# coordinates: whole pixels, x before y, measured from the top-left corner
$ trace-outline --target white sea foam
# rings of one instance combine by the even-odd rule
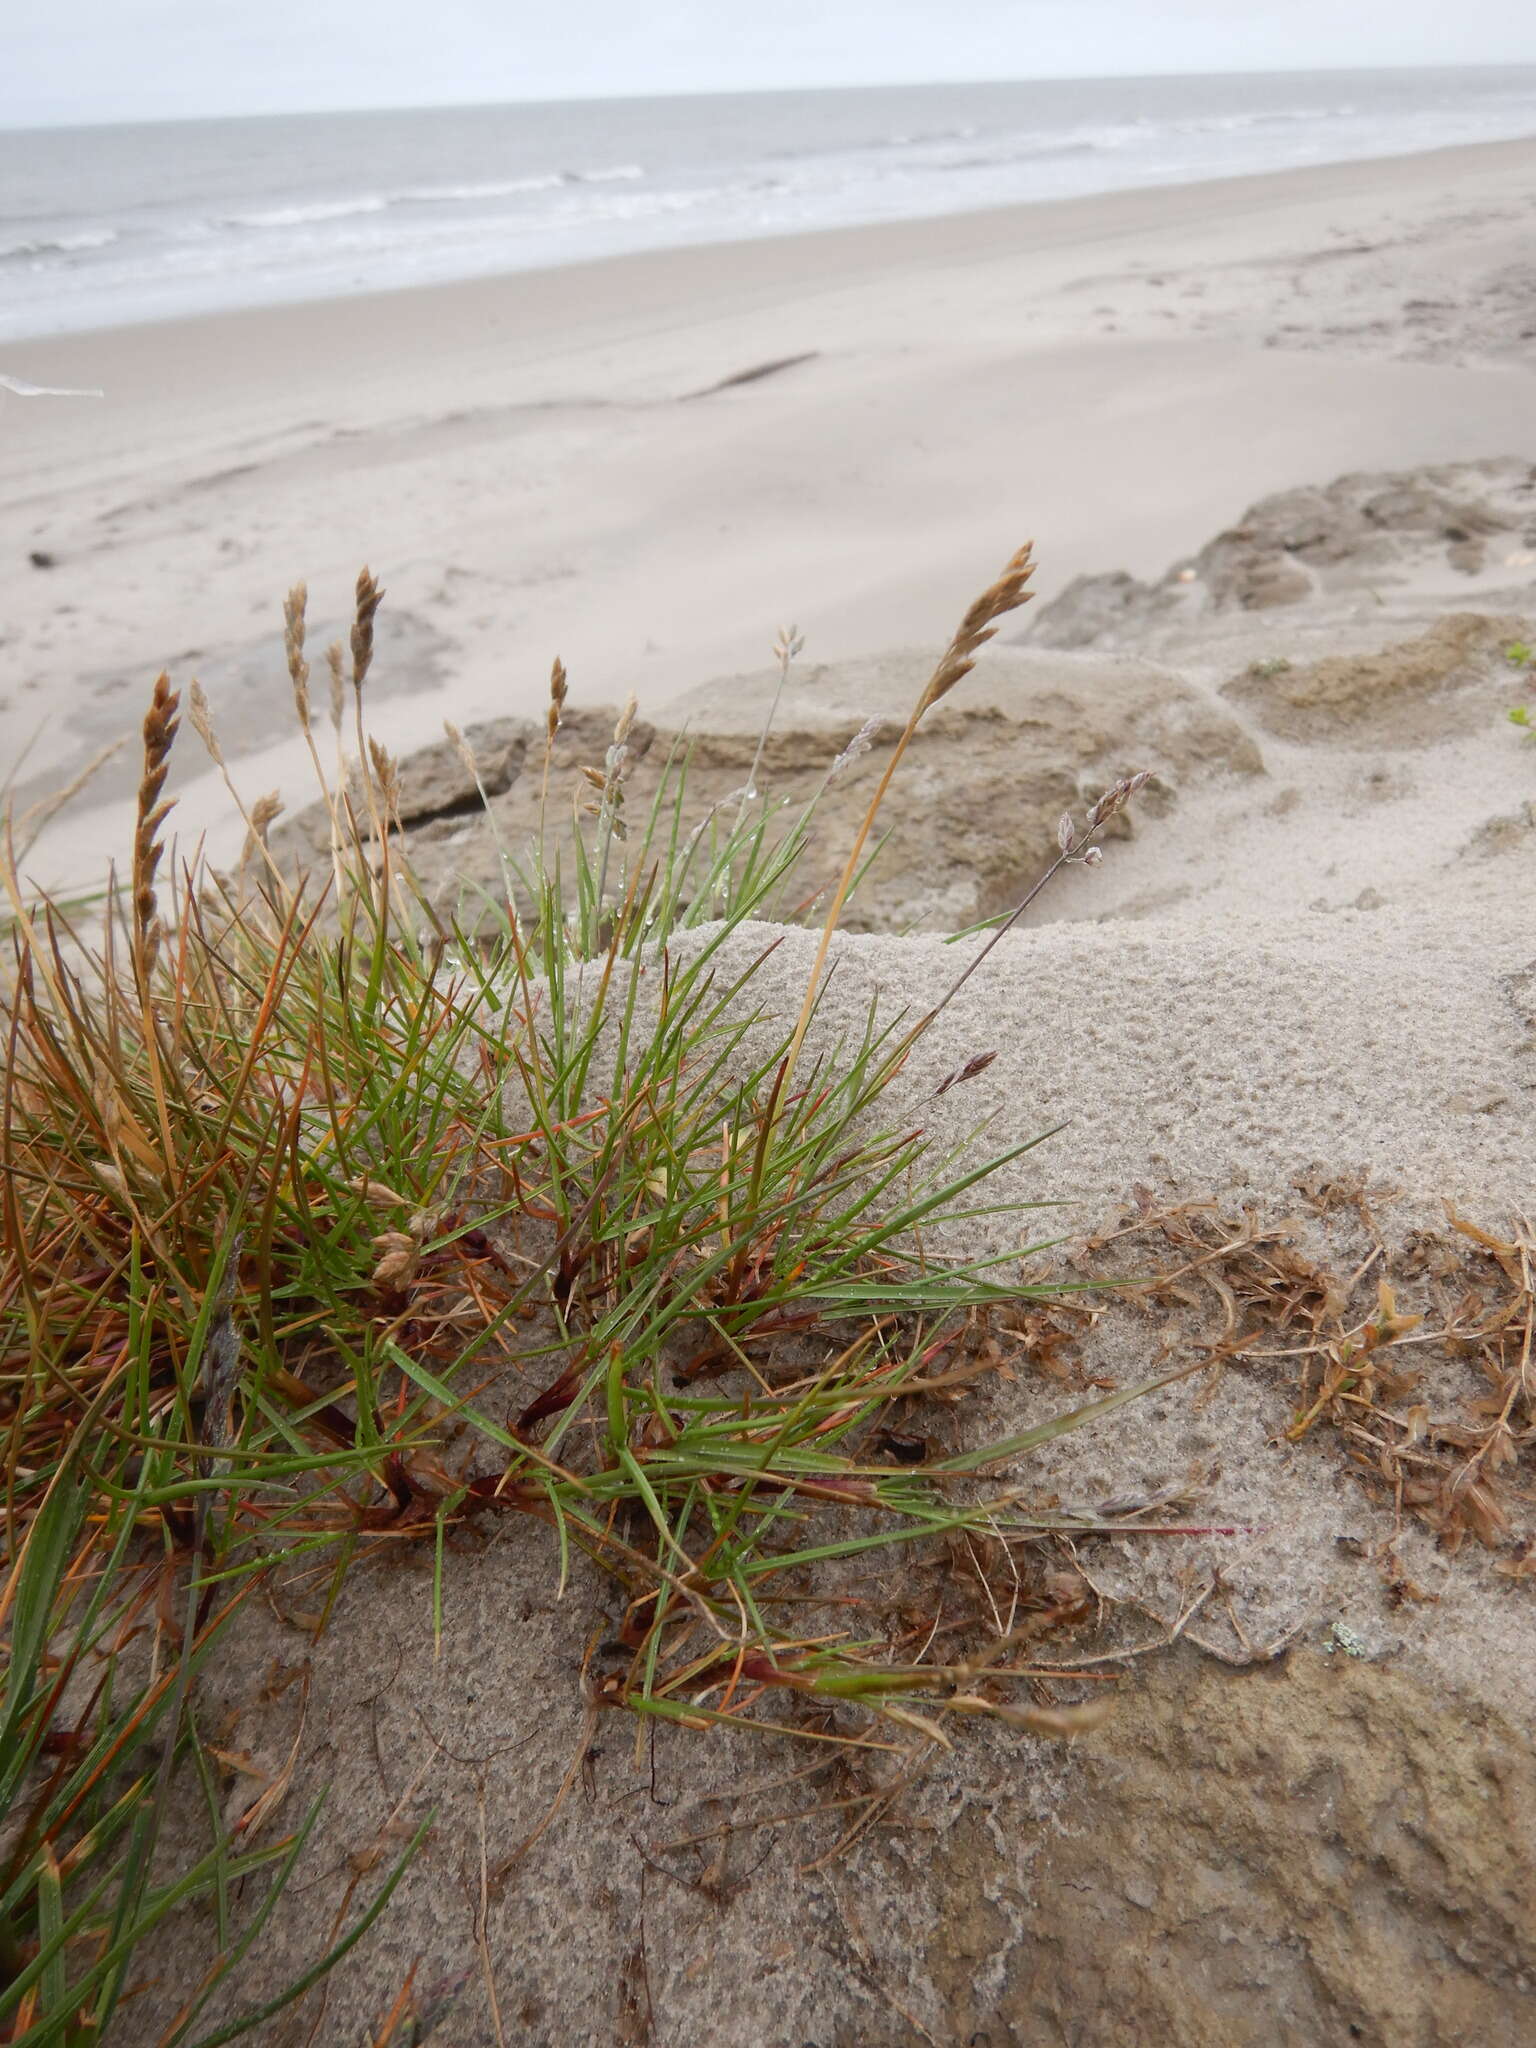
[[[8,243],[0,242],[0,262],[47,258],[82,253],[109,246],[118,239],[117,231],[109,227],[66,232],[51,236],[30,237]]]
[[[407,189],[393,196],[397,202],[423,204],[469,203],[555,189],[568,181],[564,173],[553,172],[510,179],[467,184],[429,186]]]
[[[388,191],[322,199],[226,215],[213,224],[246,229],[278,230],[319,225],[383,213],[397,207],[429,205],[449,206],[475,204],[539,193],[577,185],[595,185],[644,179],[644,166],[631,163],[580,170],[552,171],[496,180],[414,186]]]
[[[391,202],[387,195],[369,194],[353,198],[318,201],[225,216],[225,224],[238,228],[281,229],[318,224],[386,211]]]

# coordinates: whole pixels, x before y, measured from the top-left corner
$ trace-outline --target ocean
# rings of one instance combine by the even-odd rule
[[[1084,80],[512,105],[0,132],[0,340],[564,264],[629,251],[739,239],[1338,161],[1536,134],[1536,66],[1493,69]]]

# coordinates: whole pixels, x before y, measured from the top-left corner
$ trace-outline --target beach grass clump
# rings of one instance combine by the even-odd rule
[[[321,1627],[354,1561],[404,1546],[431,1554],[440,1609],[448,1538],[473,1521],[519,1519],[563,1588],[580,1552],[624,1590],[620,1638],[585,1676],[592,1711],[820,1735],[861,1714],[859,1741],[940,1743],[968,1716],[1063,1734],[1096,1718],[1041,1691],[1021,1633],[1003,1624],[967,1656],[893,1655],[887,1637],[825,1628],[817,1599],[845,1560],[966,1535],[1008,1566],[1070,1522],[1029,1512],[1007,1465],[1134,1396],[1128,1388],[1014,1437],[909,1464],[907,1418],[995,1369],[986,1330],[1046,1291],[1027,1278],[1025,1233],[1004,1260],[936,1256],[933,1231],[997,1213],[990,1178],[1032,1141],[978,1162],[939,1154],[920,1126],[881,1116],[885,1095],[933,1018],[879,1020],[829,1053],[807,1050],[839,924],[906,742],[1028,590],[1027,549],[968,612],[915,706],[831,895],[798,1016],[781,1028],[757,986],[773,935],[746,959],[729,942],[793,893],[816,802],[787,819],[752,790],[693,819],[683,754],[642,817],[624,801],[629,706],[568,814],[552,815],[547,757],[537,843],[504,851],[505,901],[465,922],[439,914],[415,883],[400,827],[401,770],[366,729],[380,585],[364,570],[348,647],[328,649],[331,745],[312,709],[302,586],[284,607],[284,644],[295,710],[330,819],[328,873],[290,875],[270,847],[276,795],[242,806],[247,843],[232,871],[176,856],[165,789],[182,710],[166,676],[153,685],[128,870],[86,909],[33,895],[11,857],[0,1156],[0,1417],[6,1446],[0,1771],[0,2040],[150,2039],[135,2017],[133,1956],[159,1921],[193,1896],[214,1902],[216,1944],[157,2041],[214,2043],[199,2017],[256,1939],[319,1810],[290,1814],[284,1776],[230,1807],[222,1760],[197,1712],[199,1670],[274,1570],[300,1559],[322,1587]],[[303,1993],[367,1930],[413,1851],[410,1843],[300,1981],[272,1993],[247,2028]],[[1128,778],[1062,834],[1057,863],[1095,858],[1097,837],[1139,784]],[[168,1817],[189,1772],[207,1811],[201,1843]],[[189,718],[228,780],[211,710],[194,686]],[[568,690],[558,662],[550,686],[551,747]]]

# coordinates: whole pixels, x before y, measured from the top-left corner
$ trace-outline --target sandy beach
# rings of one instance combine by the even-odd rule
[[[1007,1495],[1058,1516],[990,1607],[988,1643],[1061,1659],[1008,1676],[1115,1693],[1114,1719],[1061,1746],[1002,1727],[858,1758],[782,1742],[699,1725],[643,1737],[596,1707],[590,1676],[644,1602],[581,1558],[556,1592],[553,1537],[529,1519],[430,1529],[378,1504],[379,1543],[321,1600],[310,1553],[221,1640],[196,1694],[219,1759],[294,1815],[329,1795],[300,1872],[229,1997],[308,1969],[325,1914],[425,1830],[392,1909],[300,2017],[255,2039],[373,2039],[395,1990],[444,2048],[653,2041],[875,2048],[967,2041],[1247,2048],[1353,2039],[1381,2048],[1524,2038],[1532,1979],[1536,1281],[1530,1196],[1536,1147],[1536,753],[1506,715],[1536,684],[1536,141],[578,266],[497,280],[15,345],[6,374],[106,397],[3,399],[4,735],[25,802],[136,723],[155,671],[202,680],[236,781],[289,798],[273,861],[331,855],[292,728],[280,603],[306,577],[317,691],[364,559],[387,586],[367,704],[374,733],[404,759],[404,843],[425,894],[453,913],[602,759],[628,692],[623,801],[641,819],[683,737],[702,817],[821,795],[791,913],[815,926],[945,636],[1026,534],[1038,542],[1037,595],[916,730],[878,824],[886,844],[849,903],[799,1073],[831,1074],[874,1027],[937,1018],[866,1114],[954,1161],[1005,1151],[987,1206],[921,1228],[924,1261],[958,1248],[1058,1291],[1005,1330],[984,1384],[935,1379],[912,1405],[918,1462],[958,1443],[1010,1441]],[[663,957],[650,922],[587,1093],[611,1117],[681,962],[704,957],[745,1013],[691,1052],[760,1091],[814,975],[815,930],[713,922],[718,895],[688,880]],[[949,1526],[876,1568],[860,1550],[829,1632],[907,1629],[926,1657],[952,1592],[993,1583]],[[132,744],[27,859],[40,881],[93,883],[131,836]],[[948,1007],[968,929],[1004,913],[1132,770],[1146,773],[1092,865],[1070,867]],[[222,857],[242,830],[189,731],[176,744],[177,826]],[[155,1936],[138,2027],[197,1981],[214,1923],[184,1911]],[[499,1045],[545,1032],[554,976],[485,996]],[[400,1349],[431,1320],[379,1267],[352,1291]],[[549,1343],[474,1390],[510,1423],[568,1335]],[[1168,1370],[1146,1398],[1057,1441],[1050,1417]],[[709,1240],[730,1178],[730,1120],[709,1123]],[[574,691],[551,756],[542,717],[555,653]],[[624,1210],[613,1271],[644,1261],[653,1225]],[[768,650],[790,618],[808,640],[782,693]],[[600,910],[630,898],[629,841],[595,887]],[[373,1249],[461,1235],[423,1210]],[[526,1061],[497,1102],[527,1147]],[[888,722],[834,784],[828,769],[875,712]],[[408,1215],[369,1162],[346,1189]],[[470,729],[479,767],[441,743],[445,716]]]
[[[1515,452],[1535,422],[1529,240],[1536,199],[1536,143],[1515,143],[725,247],[680,250],[482,282],[14,344],[4,368],[31,383],[103,390],[103,399],[3,398],[4,741],[25,803],[133,726],[153,673],[201,679],[244,786],[303,791],[279,656],[281,594],[306,577],[316,636],[345,619],[355,569],[366,559],[389,589],[371,697],[379,736],[402,752],[439,736],[441,722],[536,710],[554,653],[566,660],[578,705],[640,697],[648,712],[763,659],[779,622],[797,620],[817,661],[936,640],[963,594],[1026,533],[1038,540],[1044,597],[1085,571],[1159,572],[1267,492],[1340,474]],[[125,842],[126,759],[35,850],[33,872],[52,883],[86,880]],[[229,833],[219,787],[184,748],[180,830]]]

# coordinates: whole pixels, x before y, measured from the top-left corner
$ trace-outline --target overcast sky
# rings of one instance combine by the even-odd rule
[[[765,0],[351,0],[4,0],[0,8],[0,125],[706,90],[1167,72],[1536,61],[1536,7],[1531,0]]]

